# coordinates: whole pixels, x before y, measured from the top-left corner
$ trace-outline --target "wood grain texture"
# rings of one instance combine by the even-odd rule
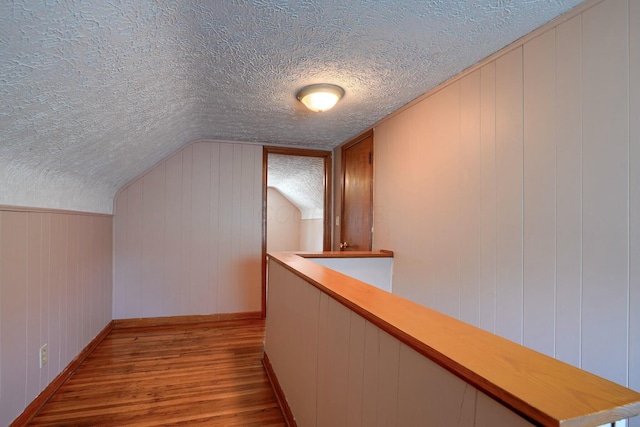
[[[116,328],[144,327],[165,326],[170,325],[204,323],[234,320],[253,319],[257,319],[261,318],[261,312],[248,312],[246,313],[229,313],[206,315],[173,316],[163,317],[143,318],[121,319],[115,319],[113,322]]]
[[[193,325],[114,329],[93,352],[28,425],[35,426],[87,425],[96,426],[111,426],[118,425],[141,426],[186,424],[196,426],[285,426],[286,424],[261,362],[263,352],[264,320],[245,320]]]
[[[527,418],[543,425],[596,425],[640,414],[640,394],[607,380],[579,369],[400,297],[385,292],[295,255],[282,253],[270,255],[270,260],[339,302],[364,318],[374,326],[389,334],[461,378],[468,383]],[[377,330],[367,329],[365,333],[364,386],[365,393],[363,415],[364,425],[375,419],[370,405],[380,399],[380,395],[374,392],[389,373],[378,369],[379,360],[397,357],[397,350],[387,351],[380,341]],[[300,319],[283,306],[284,314],[289,319]],[[269,301],[281,298],[287,293],[281,291]],[[283,279],[280,272],[272,282]],[[299,301],[294,296],[289,296],[291,302]],[[299,304],[309,310],[313,305]],[[376,411],[384,406],[374,403]],[[388,383],[393,389],[398,384]]]
[[[343,177],[342,190],[341,235],[340,241],[347,244],[344,250],[368,251],[372,249],[373,203],[373,166],[374,160],[373,132],[369,131],[342,146],[342,169]]]
[[[319,253],[313,252],[297,252],[298,255],[304,258],[381,258],[389,258],[393,257],[393,251],[383,250],[379,251],[350,251],[346,253],[342,251],[327,251]]]

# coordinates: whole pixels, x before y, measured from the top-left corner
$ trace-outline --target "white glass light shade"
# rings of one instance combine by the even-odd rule
[[[315,112],[323,112],[332,108],[344,94],[344,90],[338,86],[330,84],[314,84],[303,88],[298,92],[297,97],[306,107]]]

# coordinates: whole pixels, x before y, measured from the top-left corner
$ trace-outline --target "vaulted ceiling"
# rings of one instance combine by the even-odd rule
[[[421,0],[304,0],[292,2],[280,0],[85,0],[4,0],[0,2],[0,204],[32,206],[111,212],[114,193],[124,184],[187,143],[203,139],[287,145],[331,149],[457,73],[578,4],[580,0],[477,0],[473,1]],[[322,114],[307,112],[294,95],[304,85],[320,82],[342,85],[347,94],[334,110]]]

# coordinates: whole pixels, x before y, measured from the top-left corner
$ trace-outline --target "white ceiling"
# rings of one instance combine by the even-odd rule
[[[54,207],[111,213],[113,196],[122,185],[184,145],[197,140],[208,139],[331,148],[370,127],[375,122],[464,69],[576,5],[580,0],[305,0],[293,2],[278,0],[113,0],[0,0],[0,204]],[[303,85],[320,82],[342,85],[347,94],[334,110],[320,114],[305,111],[294,95]]]

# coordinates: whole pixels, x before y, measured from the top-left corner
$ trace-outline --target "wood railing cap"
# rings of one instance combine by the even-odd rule
[[[270,258],[356,313],[459,377],[535,423],[547,426],[597,426],[640,414],[640,393],[461,321],[398,296],[379,289],[292,253],[271,253]]]
[[[308,251],[304,252],[300,251],[286,252],[280,252],[280,254],[294,254],[304,258],[392,258],[394,255],[393,251],[383,249],[378,251],[332,251],[314,252]]]

